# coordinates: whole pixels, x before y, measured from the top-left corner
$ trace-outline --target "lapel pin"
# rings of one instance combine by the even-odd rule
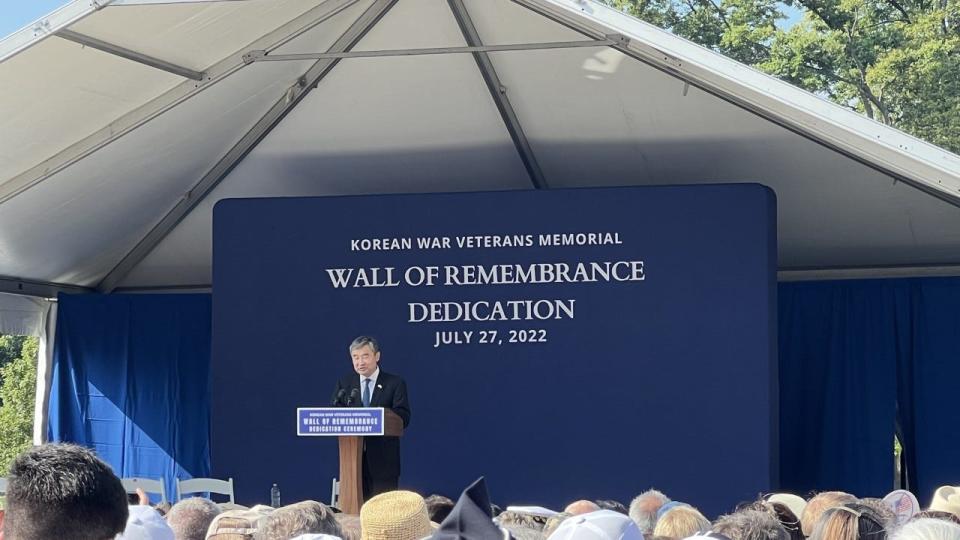
[[[378,389],[382,389],[382,385],[378,384],[377,387]]]

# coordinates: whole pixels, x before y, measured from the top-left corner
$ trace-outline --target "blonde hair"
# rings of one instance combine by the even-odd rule
[[[831,508],[844,505],[844,504],[856,502],[857,498],[848,493],[840,491],[829,491],[820,493],[810,499],[800,517],[802,533],[809,538],[813,534],[814,529],[823,513]]]
[[[847,505],[837,506],[826,510],[817,523],[809,540],[885,540],[887,535],[882,518],[872,509],[865,505],[852,503]]]
[[[654,536],[661,536],[681,539],[686,538],[700,532],[703,532],[709,529],[711,524],[707,518],[695,508],[688,506],[677,506],[664,513],[657,522],[653,532]]]

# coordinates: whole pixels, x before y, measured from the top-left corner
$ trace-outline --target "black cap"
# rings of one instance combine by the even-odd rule
[[[493,516],[489,497],[484,478],[481,477],[464,490],[453,509],[430,538],[436,540],[503,540],[510,537],[506,532],[498,527],[492,520]]]

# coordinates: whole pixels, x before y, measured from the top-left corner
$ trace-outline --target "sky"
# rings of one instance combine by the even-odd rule
[[[0,0],[0,38],[5,37],[24,26],[66,4],[68,0]]]

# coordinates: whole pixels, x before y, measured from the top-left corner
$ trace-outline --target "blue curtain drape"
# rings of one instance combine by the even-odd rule
[[[210,476],[209,374],[211,323],[210,295],[92,295],[60,295],[49,410],[49,440],[74,442],[93,448],[122,477],[165,478],[168,500],[175,498],[175,479]]]
[[[960,375],[960,278],[927,278],[921,279],[862,280],[792,283],[779,284],[779,355],[780,377],[781,482],[784,489],[801,492],[839,488],[863,496],[880,496],[892,490],[894,477],[893,436],[898,431],[903,444],[910,488],[924,502],[936,486],[960,478],[960,462],[950,455],[960,440],[957,430],[943,428],[960,424],[960,407],[952,407],[949,395]]]
[[[911,353],[900,356],[904,360],[899,368],[900,383],[899,416],[905,453],[908,480],[911,489],[926,507],[935,489],[943,485],[956,485],[960,476],[960,408],[955,397],[957,384],[960,379],[960,279],[948,278],[914,280],[909,283],[910,299],[910,317],[903,320],[902,325],[909,333],[900,346]]]

